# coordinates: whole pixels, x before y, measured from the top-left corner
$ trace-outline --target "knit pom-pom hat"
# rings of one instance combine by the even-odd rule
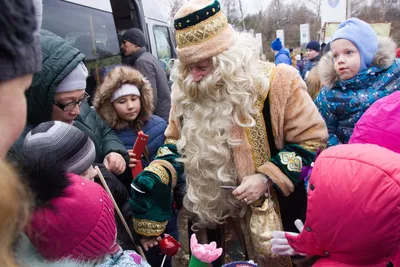
[[[72,174],[67,174],[52,157],[40,157],[34,152],[24,157],[20,166],[30,189],[35,197],[35,208],[31,216],[31,220],[26,229],[26,233],[31,242],[40,254],[47,260],[58,260],[68,258],[86,261],[98,260],[111,253],[115,250],[116,228],[113,203],[103,188],[99,185],[93,182],[85,180],[79,176]]]
[[[271,44],[271,48],[275,51],[279,51],[281,50],[283,46],[281,41],[280,38],[276,38]]]

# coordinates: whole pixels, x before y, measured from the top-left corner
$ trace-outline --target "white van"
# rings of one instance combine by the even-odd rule
[[[165,7],[155,8],[156,4],[154,0],[142,0],[142,6],[144,11],[147,34],[148,43],[150,44],[150,52],[157,58],[166,66],[169,63],[170,59],[176,58],[176,54],[174,46],[174,40],[168,24],[163,14],[161,13],[160,9]]]
[[[85,56],[85,62],[90,73],[87,90],[90,95],[100,81],[101,73],[106,67],[116,64],[122,64],[121,56],[119,36],[124,33],[127,29],[134,28],[139,28],[144,32],[148,42],[148,49],[155,57],[159,59],[161,64],[167,69],[166,63],[172,58],[176,57],[172,36],[169,30],[168,25],[161,13],[155,13],[160,11],[153,0],[145,0],[142,2],[139,0],[43,0],[43,17],[42,28],[50,31],[60,36],[75,45]],[[145,16],[147,11],[149,14]]]

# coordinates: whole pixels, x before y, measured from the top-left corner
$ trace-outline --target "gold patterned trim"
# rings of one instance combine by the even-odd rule
[[[305,149],[309,151],[316,152],[319,148],[324,149],[325,149],[327,145],[326,142],[325,142],[318,140],[309,140],[299,143],[299,147],[300,146]]]
[[[267,96],[268,92],[268,90],[258,97],[255,104],[255,108],[257,109],[257,113],[253,115],[255,122],[255,127],[246,128],[246,133],[249,143],[252,148],[252,155],[255,169],[257,168],[265,163],[270,157],[270,150],[268,142],[266,127],[263,114],[262,113],[264,102]]]
[[[176,32],[177,47],[182,48],[202,43],[216,36],[224,30],[229,25],[226,17],[221,11],[213,16],[195,25]]]
[[[296,153],[294,152],[280,152],[279,154],[281,163],[285,165],[287,165],[288,170],[294,172],[301,172],[302,164],[302,159],[300,156],[296,156]]]
[[[157,236],[161,235],[164,231],[166,227],[168,221],[163,222],[159,222],[142,219],[133,219],[133,224],[135,231],[136,232],[141,235],[146,236]]]
[[[269,77],[270,92],[272,91],[271,88],[273,81],[275,77],[276,71],[276,65],[271,71]],[[277,134],[276,129],[277,129],[274,124],[274,122],[271,118],[267,118],[271,121],[271,126],[274,137],[274,141]],[[271,97],[269,97],[269,99],[270,109],[273,106],[271,102]]]
[[[273,74],[275,67],[276,67],[275,64],[269,62],[259,61],[260,66],[259,69],[260,75],[263,75],[265,77],[271,82],[270,78]]]
[[[158,150],[156,157],[160,157],[168,155],[175,154],[167,147],[160,147]]]
[[[145,171],[149,171],[157,175],[160,179],[162,183],[168,185],[169,183],[169,177],[168,173],[162,165],[158,164],[152,162],[149,166],[144,169]]]
[[[176,145],[177,144],[177,140],[175,139],[170,138],[166,138],[164,144],[169,144]]]
[[[170,171],[172,181],[171,186],[171,191],[174,188],[177,182],[177,173],[173,165],[169,162],[165,160],[154,160],[153,159],[152,164],[158,164],[169,170],[169,173]]]

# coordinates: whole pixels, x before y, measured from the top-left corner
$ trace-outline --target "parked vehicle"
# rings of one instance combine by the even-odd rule
[[[169,25],[160,10],[160,8],[154,8],[156,5],[154,0],[143,0],[142,4],[144,12],[147,31],[148,36],[149,50],[156,58],[158,58],[163,65],[165,70],[168,72],[167,66],[170,60],[176,58],[175,45],[174,39],[169,27]]]
[[[90,74],[88,81],[87,91],[90,95],[100,81],[102,71],[108,67],[122,62],[120,47],[120,37],[126,30],[134,27],[142,30],[148,40],[148,50],[159,60],[166,70],[167,62],[172,58],[176,57],[172,36],[166,21],[153,0],[147,0],[143,1],[137,0],[43,0],[43,16],[42,29],[46,29],[60,36],[77,47],[85,56],[85,62]]]

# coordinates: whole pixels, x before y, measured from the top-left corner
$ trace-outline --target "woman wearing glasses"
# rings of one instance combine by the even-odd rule
[[[40,35],[40,40],[43,56],[43,68],[41,72],[35,75],[31,86],[27,91],[28,113],[27,124],[21,137],[13,147],[13,152],[21,152],[23,141],[27,133],[39,124],[46,121],[54,120],[61,121],[73,125],[81,130],[91,138],[95,145],[96,149],[96,163],[104,163],[108,170],[114,174],[118,175],[124,172],[128,158],[128,154],[124,146],[116,135],[90,106],[87,102],[89,95],[85,93],[86,83],[88,72],[83,62],[84,56],[81,52],[63,39],[48,31],[41,30]]]

